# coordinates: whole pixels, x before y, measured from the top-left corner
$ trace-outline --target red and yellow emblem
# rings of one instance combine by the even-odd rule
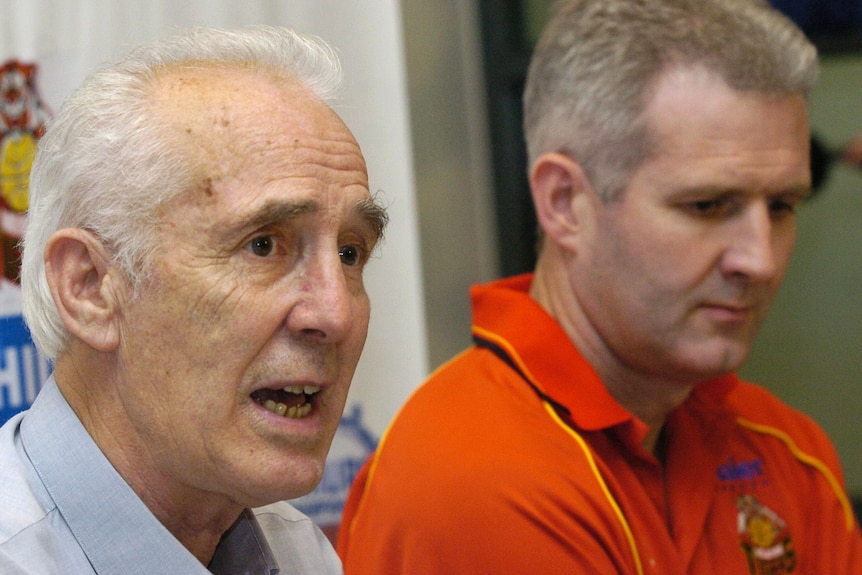
[[[747,557],[750,573],[754,575],[782,575],[792,573],[796,566],[796,555],[791,538],[785,523],[775,512],[763,505],[752,495],[744,495],[737,498],[738,516],[738,532],[741,545]]]

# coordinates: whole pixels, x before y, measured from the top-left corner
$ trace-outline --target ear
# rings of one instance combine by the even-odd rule
[[[100,241],[90,232],[75,227],[58,230],[49,240],[45,249],[46,276],[54,300],[64,325],[72,334],[98,351],[107,352],[114,350],[119,344],[120,335],[119,322],[119,297],[116,271],[110,265],[110,255]]]
[[[575,251],[585,225],[589,224],[598,198],[580,164],[572,158],[560,153],[547,153],[542,155],[534,162],[530,175],[530,185],[538,222],[546,237],[546,241],[552,241],[570,251]]]

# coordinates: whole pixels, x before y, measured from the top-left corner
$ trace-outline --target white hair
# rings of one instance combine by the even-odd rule
[[[37,348],[47,359],[55,359],[68,343],[70,335],[60,317],[46,280],[44,254],[47,241],[59,229],[71,227],[89,230],[111,250],[114,261],[137,290],[153,261],[158,208],[192,185],[195,172],[187,158],[173,149],[162,124],[155,118],[150,103],[151,89],[160,69],[186,65],[250,66],[292,76],[325,102],[331,103],[341,86],[341,68],[335,51],[318,38],[275,27],[257,26],[231,30],[192,28],[166,39],[138,46],[122,59],[91,74],[63,104],[39,142],[30,177],[28,226],[24,236],[21,275],[23,313]]]

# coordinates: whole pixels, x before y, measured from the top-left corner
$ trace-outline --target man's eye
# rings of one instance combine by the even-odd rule
[[[252,253],[257,256],[264,257],[272,254],[275,249],[275,239],[271,236],[260,236],[251,240],[251,242],[247,245]]]
[[[719,201],[715,200],[700,200],[692,203],[692,207],[695,212],[702,214],[708,214],[717,211],[720,205]]]
[[[361,249],[353,245],[347,245],[339,247],[339,255],[342,261],[345,265],[352,266],[359,265],[362,261],[362,253]]]
[[[726,199],[721,198],[717,199],[708,199],[693,201],[686,206],[695,216],[708,218],[719,217],[728,215],[734,210],[734,204]]]
[[[771,212],[777,216],[781,216],[795,213],[796,208],[796,204],[793,202],[781,200],[771,200],[769,203],[769,208]]]

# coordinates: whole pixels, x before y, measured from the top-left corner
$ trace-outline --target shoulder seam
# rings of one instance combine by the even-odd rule
[[[854,511],[848,497],[842,488],[838,480],[832,471],[823,461],[801,450],[790,436],[780,429],[770,426],[756,423],[743,417],[738,417],[737,422],[740,426],[754,432],[771,436],[783,442],[794,457],[802,463],[813,468],[821,473],[839,501],[845,515],[845,524],[848,531],[852,531],[855,521]]]

